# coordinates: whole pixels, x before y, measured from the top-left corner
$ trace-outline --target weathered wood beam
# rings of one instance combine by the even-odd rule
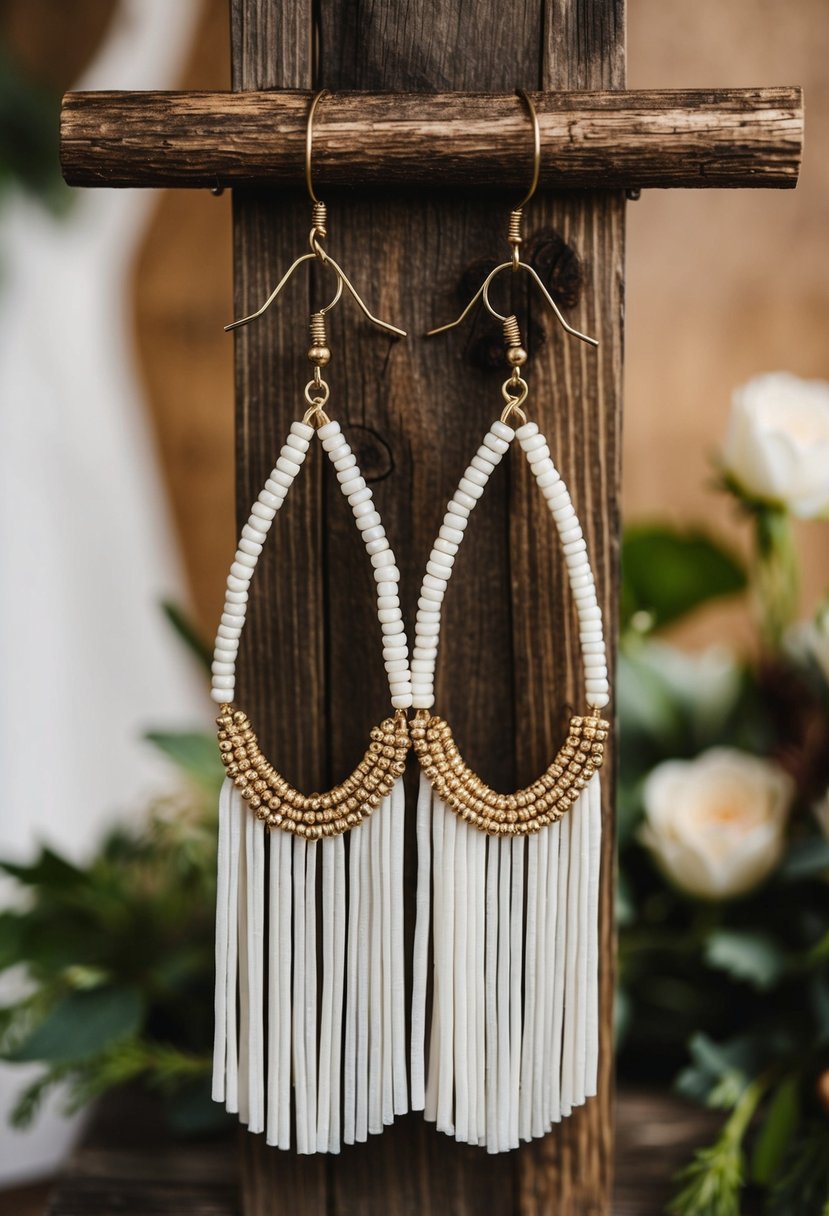
[[[760,89],[535,92],[542,137],[541,187],[553,189],[687,187],[793,187],[797,183],[803,142],[803,97],[798,86]],[[64,98],[61,117],[61,163],[69,185],[137,187],[294,186],[302,182],[308,91],[69,93]],[[449,93],[339,93],[322,104],[315,127],[314,172],[319,186],[411,189],[446,186],[522,190],[530,173],[530,133],[527,114],[515,94]]]

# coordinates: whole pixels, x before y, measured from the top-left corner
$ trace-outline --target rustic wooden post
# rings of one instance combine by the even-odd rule
[[[408,328],[412,339],[396,344],[368,328],[353,310],[339,309],[330,327],[332,411],[346,426],[399,553],[410,624],[417,585],[446,500],[499,403],[499,375],[468,357],[476,347],[469,330],[426,342],[419,335],[456,310],[459,286],[470,263],[502,254],[511,193],[481,201],[447,190],[418,200],[366,194],[329,196],[329,245],[346,267],[358,267],[375,310]],[[311,50],[314,10],[308,0],[233,0],[233,88],[508,91],[515,87],[579,89],[623,87],[623,0],[515,0],[514,4],[478,3],[463,23],[455,7],[417,2],[403,10],[392,1],[325,0],[319,9],[319,63],[312,75]],[[504,789],[546,767],[567,720],[567,702],[577,704],[576,639],[553,532],[518,461],[491,483],[470,531],[448,605],[439,676],[439,703],[474,768]],[[384,698],[382,670],[373,641],[370,584],[354,528],[319,463],[311,461],[256,587],[240,698],[262,729],[268,749],[305,788],[349,771]],[[612,809],[608,799],[604,856],[602,1006],[604,1048],[600,1095],[540,1143],[499,1158],[450,1142],[416,1116],[399,1122],[381,1137],[332,1159],[291,1157],[266,1149],[261,1138],[243,1137],[245,1216],[272,1216],[284,1212],[384,1213],[431,1212],[580,1216],[607,1211],[611,1169]],[[624,196],[616,193],[539,198],[528,211],[527,233],[570,264],[574,323],[601,339],[599,355],[568,341],[533,299],[533,408],[569,481],[591,545],[608,623],[615,620],[622,312]],[[237,339],[238,511],[245,516],[296,406],[304,374],[306,295],[298,285],[293,296]],[[248,314],[267,296],[276,272],[301,249],[308,224],[306,198],[236,193],[234,217],[237,315]],[[513,155],[530,172],[531,145],[528,127]]]
[[[420,576],[446,500],[499,405],[501,338],[483,322],[428,341],[423,331],[450,317],[504,251],[506,213],[525,187],[532,161],[529,123],[511,125],[506,97],[517,87],[542,91],[543,183],[567,188],[536,197],[528,211],[524,253],[553,289],[572,322],[601,341],[597,352],[568,340],[533,293],[512,302],[529,337],[531,405],[569,485],[586,533],[614,651],[617,591],[619,444],[621,411],[624,191],[640,185],[795,185],[803,131],[798,89],[624,93],[624,0],[482,0],[467,10],[434,0],[231,0],[233,95],[81,94],[66,97],[62,121],[62,157],[67,180],[84,185],[234,184],[235,315],[246,315],[263,303],[280,271],[306,246],[308,202],[300,187],[303,128],[309,89],[365,90],[365,96],[339,99],[351,124],[326,134],[326,107],[318,115],[319,182],[362,183],[362,190],[322,189],[329,204],[330,251],[354,273],[375,311],[409,330],[408,342],[391,342],[345,306],[331,315],[330,413],[344,424],[396,548],[409,627]],[[239,696],[286,776],[305,789],[328,785],[351,769],[387,697],[372,608],[372,583],[356,532],[324,462],[310,460],[259,564],[243,646]],[[498,787],[513,788],[545,767],[579,698],[574,622],[553,530],[521,460],[501,465],[475,513],[448,599],[438,671],[438,703],[471,766]],[[261,1137],[241,1135],[245,1216],[435,1213],[543,1216],[597,1216],[608,1211],[612,1154],[613,830],[612,782],[606,782],[602,917],[602,1062],[599,1094],[543,1140],[501,1157],[455,1144],[415,1115],[400,1120],[382,1136],[333,1157],[301,1157],[266,1148]],[[302,401],[311,292],[300,274],[278,305],[236,337],[238,516],[242,522]],[[491,104],[495,130],[491,147],[481,145],[481,110]],[[306,90],[299,97],[268,97],[267,90]],[[462,190],[470,182],[491,187],[485,197]],[[343,132],[353,132],[354,174]],[[415,125],[395,128],[396,109]],[[434,167],[425,133],[435,136]]]

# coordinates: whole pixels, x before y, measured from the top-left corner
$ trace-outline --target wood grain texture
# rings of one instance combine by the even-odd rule
[[[798,179],[803,139],[803,98],[800,88],[761,89],[535,92],[543,147],[541,187],[551,189],[682,187],[794,187]],[[87,186],[289,186],[301,183],[308,93],[245,92],[241,93],[70,93],[64,98],[61,116],[61,161],[68,183]],[[315,176],[320,187],[413,188],[457,186],[520,190],[527,178],[528,122],[525,109],[513,93],[341,93],[324,101],[315,128]],[[281,6],[287,28],[279,44],[288,38],[290,5]],[[250,26],[239,27],[249,43]]]
[[[329,249],[353,275],[374,311],[409,330],[409,341],[394,341],[368,326],[347,303],[330,315],[330,412],[343,423],[373,490],[401,567],[404,610],[411,627],[420,577],[448,497],[501,404],[502,353],[491,363],[492,329],[480,320],[441,339],[422,340],[424,331],[452,314],[482,267],[504,257],[507,214],[515,192],[493,200],[445,191],[416,198],[356,191],[329,199]],[[368,729],[387,704],[369,571],[352,519],[331,475],[314,452],[278,520],[258,582],[243,658],[241,702],[252,709],[269,752],[298,783],[319,785],[347,772],[363,750]],[[564,592],[551,522],[528,497],[521,458],[509,461],[493,476],[468,531],[447,602],[438,672],[437,709],[450,720],[463,752],[486,779],[504,789],[545,764],[560,742],[557,724],[576,691],[572,606]],[[546,1140],[502,1157],[456,1145],[416,1115],[336,1158],[305,1161],[267,1149],[259,1138],[245,1139],[243,1184],[246,1216],[321,1210],[336,1216],[424,1213],[599,1213],[607,1210],[609,1188],[610,862],[605,862],[603,1015],[606,1026],[601,1098]],[[571,315],[600,334],[600,357],[574,349],[534,301],[518,300],[533,334],[533,409],[573,490],[593,545],[608,621],[615,620],[616,509],[621,338],[621,195],[538,197],[527,215],[528,257],[562,245],[581,282],[581,302]],[[480,4],[459,30],[459,15],[441,0],[415,0],[402,12],[394,0],[324,0],[319,9],[319,84],[334,90],[501,90],[546,84],[541,33],[547,20],[542,0]],[[300,401],[309,295],[300,283],[264,320],[240,333],[238,349],[239,511],[245,512]],[[265,298],[279,272],[303,247],[308,223],[307,202],[294,195],[236,192],[237,308],[249,311]],[[236,0],[235,30],[250,27],[267,0]],[[271,78],[255,85],[286,87],[278,45]],[[413,894],[413,830],[409,841],[407,890]],[[615,68],[596,87],[619,84]],[[315,285],[310,298],[321,301],[328,283]],[[610,43],[603,49],[616,64],[619,49]],[[406,925],[411,946],[412,901]],[[612,29],[622,27],[615,4]]]

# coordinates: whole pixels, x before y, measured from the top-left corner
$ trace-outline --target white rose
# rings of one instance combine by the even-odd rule
[[[803,380],[791,374],[779,372],[756,377],[735,391],[723,453],[724,467],[740,487],[753,498],[785,507],[793,514],[804,519],[829,514],[829,382]]]
[[[645,821],[640,837],[671,881],[693,896],[716,900],[742,895],[757,886],[777,866],[783,852],[786,821],[794,793],[793,781],[776,763],[729,748],[713,748],[691,761],[670,760],[657,766],[647,778],[643,790]]]

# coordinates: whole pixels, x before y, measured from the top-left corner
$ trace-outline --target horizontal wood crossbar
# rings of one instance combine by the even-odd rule
[[[798,177],[803,143],[803,98],[797,86],[759,89],[611,91],[535,93],[542,138],[541,186],[551,189],[686,187],[795,187]],[[106,92],[66,94],[61,113],[61,162],[67,183],[78,186],[147,187],[301,186],[309,92],[240,92]],[[531,130],[526,112],[516,95],[471,93],[417,94],[337,93],[319,106],[314,134],[314,179],[320,187],[420,188],[451,187],[520,191],[526,187],[531,171]]]

